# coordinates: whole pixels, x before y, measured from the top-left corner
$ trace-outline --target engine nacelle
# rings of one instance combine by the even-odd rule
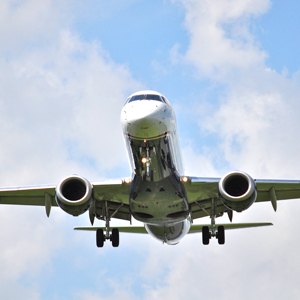
[[[238,171],[234,171],[229,173],[222,177],[219,183],[219,192],[220,198],[223,204],[228,208],[237,212],[241,212],[249,208],[255,201],[257,197],[257,192],[256,185],[253,179],[247,174],[243,172]]]
[[[56,201],[59,207],[69,214],[74,215],[72,216],[77,216],[82,214],[89,209],[93,202],[93,189],[91,183],[86,179],[77,175],[73,175],[68,177],[64,179],[57,185],[56,190]]]

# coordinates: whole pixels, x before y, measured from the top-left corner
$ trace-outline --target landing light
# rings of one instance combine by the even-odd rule
[[[147,158],[143,157],[141,161],[143,161],[141,162],[145,164],[147,162]]]
[[[125,177],[125,183],[129,184],[131,182],[131,178],[127,177],[126,179]]]
[[[184,177],[182,178],[183,182],[187,182],[188,180],[188,178],[186,177]]]

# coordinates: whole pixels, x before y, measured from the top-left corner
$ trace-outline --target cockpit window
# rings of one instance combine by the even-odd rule
[[[131,102],[139,100],[153,100],[163,102],[165,102],[163,98],[161,96],[157,95],[149,94],[145,94],[147,95],[136,95],[131,97],[128,102]]]

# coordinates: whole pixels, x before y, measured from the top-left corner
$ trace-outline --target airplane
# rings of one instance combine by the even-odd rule
[[[295,199],[300,197],[300,180],[274,180],[254,179],[245,172],[237,171],[232,171],[219,178],[194,177],[184,174],[180,144],[175,116],[172,106],[166,97],[156,91],[144,90],[132,94],[127,100],[121,112],[121,123],[131,169],[131,176],[127,178],[95,182],[91,182],[81,176],[73,175],[64,178],[56,185],[47,185],[31,187],[0,188],[0,204],[45,206],[47,216],[50,216],[51,207],[58,206],[67,213],[74,216],[78,216],[88,211],[91,224],[97,219],[105,221],[105,227],[74,227],[75,230],[96,231],[96,243],[97,247],[103,247],[105,241],[110,240],[113,247],[119,247],[119,232],[149,234],[160,241],[170,245],[176,245],[186,234],[202,232],[202,241],[204,245],[208,245],[212,237],[216,238],[221,246],[225,243],[225,230],[241,228],[268,226],[273,223],[240,223],[216,224],[216,218],[227,214],[231,223],[233,216],[233,211],[240,212],[250,208],[253,203],[269,201],[276,212],[278,200]],[[128,226],[111,228],[110,223],[113,218],[127,220],[131,225],[132,218],[142,222],[144,226]],[[212,222],[207,225],[194,225],[193,220],[209,216]]]

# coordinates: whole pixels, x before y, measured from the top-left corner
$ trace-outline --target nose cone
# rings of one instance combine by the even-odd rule
[[[121,115],[121,120],[123,128],[124,133],[128,134],[134,138],[143,139],[150,139],[157,138],[167,132],[167,123],[169,116],[168,110],[166,104],[158,101],[147,101],[134,101],[136,102],[126,104],[122,110]]]

